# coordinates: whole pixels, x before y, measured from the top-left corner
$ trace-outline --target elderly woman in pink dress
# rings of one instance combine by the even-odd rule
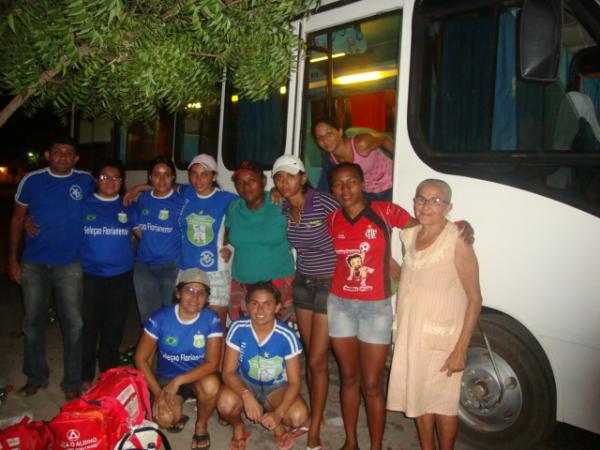
[[[471,337],[478,321],[482,300],[479,283],[478,263],[472,246],[459,237],[460,233],[456,226],[445,218],[452,208],[450,187],[445,181],[429,179],[419,183],[414,200],[415,216],[420,225],[400,231],[405,256],[397,299],[397,333],[389,382],[387,405],[388,409],[402,411],[409,417],[415,417],[422,450],[435,450],[435,434],[437,433],[440,450],[448,450],[454,447],[458,422],[457,416],[462,374]]]

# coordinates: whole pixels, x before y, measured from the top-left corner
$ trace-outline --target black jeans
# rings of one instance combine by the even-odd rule
[[[124,332],[129,301],[134,295],[133,287],[132,272],[130,271],[123,274],[107,277],[92,275],[87,273],[83,274],[83,334],[82,381],[93,381],[95,377],[96,356],[98,356],[99,370],[103,372],[118,365],[120,347]]]

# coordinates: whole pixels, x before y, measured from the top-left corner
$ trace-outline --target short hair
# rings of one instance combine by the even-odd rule
[[[175,166],[172,160],[169,158],[163,156],[159,156],[152,160],[148,169],[147,174],[150,177],[155,167],[160,164],[163,164],[169,167],[174,177],[176,176],[176,171]]]
[[[123,164],[120,159],[110,159],[101,162],[95,166],[94,171],[93,169],[92,175],[97,179],[104,168],[111,167],[115,168],[119,171],[120,177],[124,180],[125,176],[125,172]]]
[[[259,281],[259,282],[249,285],[247,291],[245,298],[245,301],[248,302],[254,292],[261,290],[265,291],[271,294],[275,300],[278,305],[281,301],[281,294],[278,288],[273,285],[271,281]]]
[[[311,129],[311,134],[314,140],[317,141],[316,134],[316,128],[319,124],[324,123],[337,130],[342,129],[338,121],[334,118],[330,116],[321,116],[316,119],[312,124]]]
[[[416,190],[417,195],[422,187],[429,184],[433,184],[439,187],[444,191],[445,195],[445,201],[451,202],[452,196],[452,190],[449,184],[443,180],[430,178],[432,179],[427,179],[420,182]]]
[[[353,171],[358,175],[361,182],[364,182],[364,173],[360,165],[350,162],[343,162],[330,169],[327,175],[328,182],[330,187],[333,185],[333,178],[336,172],[343,169],[349,169]]]
[[[68,145],[72,147],[76,154],[77,152],[78,154],[77,144],[76,140],[68,136],[60,136],[53,139],[49,142],[48,151],[50,151],[54,146],[59,145]]]

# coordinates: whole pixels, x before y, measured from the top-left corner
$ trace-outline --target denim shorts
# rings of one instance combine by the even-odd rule
[[[328,320],[329,336],[333,338],[356,337],[362,342],[376,344],[390,344],[393,315],[390,297],[383,300],[369,301],[345,299],[330,294],[328,298]]]
[[[288,384],[289,383],[285,382],[274,385],[263,386],[252,383],[247,380],[244,380],[244,383],[249,391],[251,391],[258,403],[263,406],[268,396],[273,392],[280,389],[287,388]]]
[[[327,314],[327,299],[330,292],[332,277],[311,277],[296,273],[293,285],[293,300],[295,308],[299,308],[311,311],[320,314]]]

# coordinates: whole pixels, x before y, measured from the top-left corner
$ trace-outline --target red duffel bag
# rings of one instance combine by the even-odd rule
[[[116,398],[106,397],[100,400],[89,400],[77,399],[63,405],[59,414],[50,421],[49,425],[54,435],[54,450],[68,449],[79,450],[112,450],[119,441],[130,429],[130,418],[124,407]]]
[[[139,425],[143,423],[144,418],[151,420],[151,411],[149,395],[147,385],[143,374],[139,371],[132,368],[124,367],[110,369],[103,373],[95,384],[82,398],[83,400],[96,401],[108,397],[116,398],[123,406],[129,415],[131,427]]]
[[[0,450],[53,450],[53,436],[46,423],[39,421],[30,422],[29,417],[24,417],[20,422],[0,430]]]

